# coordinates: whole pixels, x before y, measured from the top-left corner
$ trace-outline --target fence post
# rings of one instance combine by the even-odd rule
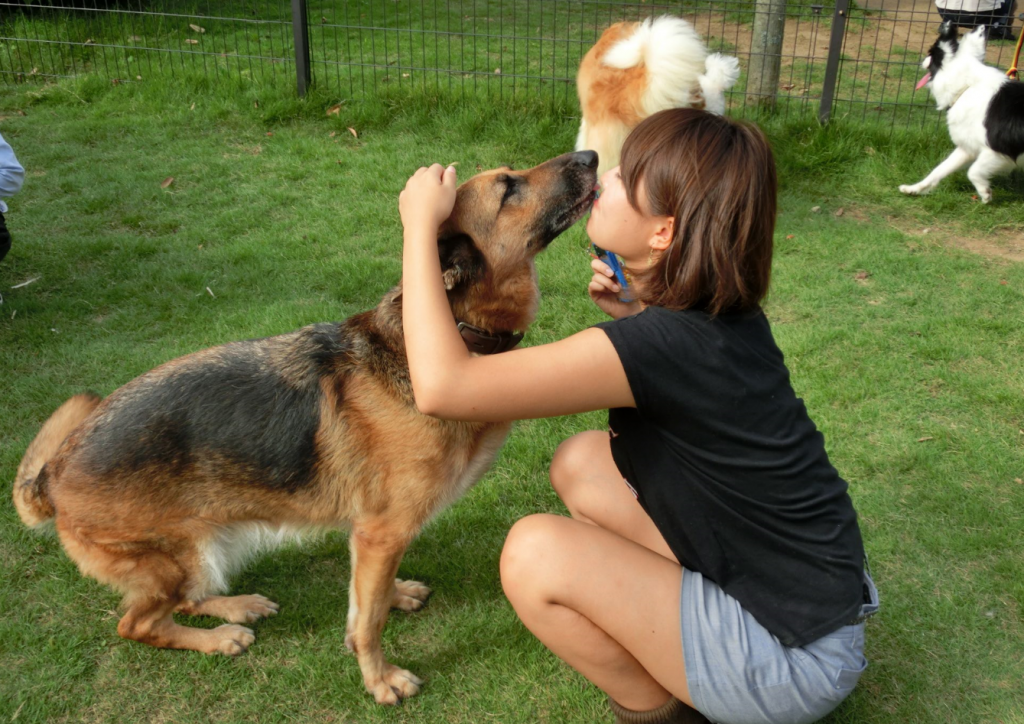
[[[838,75],[839,64],[844,42],[846,23],[849,13],[849,0],[836,0],[832,22],[827,61],[818,116],[820,123],[825,124],[829,121]]]
[[[770,108],[775,106],[780,73],[782,49],[785,27],[786,0],[755,0],[747,89],[748,95],[755,95],[754,102],[760,106]]]
[[[307,7],[307,0],[291,0],[292,16],[296,70],[297,90],[300,97],[304,97],[311,83],[311,65],[309,47],[309,37]]]

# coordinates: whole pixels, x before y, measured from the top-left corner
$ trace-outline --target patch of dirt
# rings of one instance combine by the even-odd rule
[[[845,53],[861,61],[871,59],[861,50],[868,47],[873,55],[885,56],[878,59],[886,59],[891,49],[897,47],[919,55],[922,60],[926,52],[936,40],[941,19],[933,0],[869,0],[859,5],[871,14],[866,17],[867,25],[860,32],[855,28],[848,28]],[[1006,67],[1011,59],[1015,44],[1011,42],[991,42],[987,48],[987,60],[990,64]],[[1020,28],[1020,20],[1014,20],[1015,30]],[[855,11],[852,18],[862,17],[861,12]]]
[[[888,220],[891,225],[909,236],[924,239],[985,256],[1015,262],[1024,262],[1024,229],[998,229],[979,235],[965,235],[954,231],[938,228],[910,227],[908,220],[891,218]]]
[[[1014,262],[1024,262],[1024,225],[1018,228],[999,228],[975,234],[965,234],[961,230],[945,228],[941,226],[928,227],[919,220],[902,217],[886,216],[884,221],[893,228],[911,237],[927,242],[964,250],[991,258]],[[861,222],[870,222],[873,216],[863,209],[852,205],[838,206],[833,203],[833,207],[821,207],[819,214],[828,213]],[[866,277],[857,280],[865,283]]]
[[[952,237],[953,242],[959,247],[970,251],[988,256],[1000,257],[1017,262],[1024,262],[1024,232],[1019,231],[1015,232],[999,230],[995,232],[986,238],[958,237]]]
[[[789,17],[786,21],[781,53],[783,66],[788,67],[796,60],[819,60],[823,62],[827,59],[830,36],[830,14]],[[703,37],[722,41],[728,45],[730,54],[735,54],[747,60],[750,54],[752,35],[752,23],[740,21],[721,13],[710,13],[702,15],[686,17]]]

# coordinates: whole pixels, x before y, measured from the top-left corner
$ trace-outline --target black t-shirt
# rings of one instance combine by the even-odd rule
[[[700,572],[720,586],[787,646],[803,646],[848,623],[859,613],[863,588],[863,544],[847,486],[828,459],[822,438],[790,384],[789,373],[763,312],[711,316],[699,311],[671,311],[652,306],[638,315],[596,325],[609,336],[623,364],[637,407],[610,409],[611,451],[618,468],[684,568]]]

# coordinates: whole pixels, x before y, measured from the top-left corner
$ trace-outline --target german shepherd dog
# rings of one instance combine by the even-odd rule
[[[390,607],[418,611],[431,591],[421,583],[395,579],[402,555],[424,524],[479,480],[493,462],[512,424],[456,422],[421,415],[414,404],[403,339],[401,288],[391,289],[376,308],[338,323],[315,324],[277,337],[229,343],[175,359],[129,382],[104,399],[92,394],[75,395],[54,413],[31,443],[17,472],[12,496],[23,522],[34,528],[52,519],[61,542],[82,573],[114,587],[125,596],[118,635],[155,646],[237,656],[254,642],[254,632],[243,625],[277,613],[279,605],[259,595],[224,596],[231,577],[252,555],[304,530],[350,528],[351,568],[346,643],[356,654],[366,687],[380,704],[392,704],[419,691],[420,678],[384,660],[379,639]],[[513,347],[535,316],[539,299],[534,256],[588,211],[595,195],[597,155],[590,151],[562,155],[524,172],[502,168],[481,173],[459,186],[453,212],[439,231],[439,254],[451,309],[471,350],[484,354]],[[173,613],[219,617],[229,622],[211,630],[176,624]]]

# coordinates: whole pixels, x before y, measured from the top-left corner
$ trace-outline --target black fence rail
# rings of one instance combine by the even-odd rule
[[[0,0],[0,83],[37,82],[84,74],[99,75],[117,84],[186,75],[253,85],[292,84],[303,94],[312,84],[344,99],[393,90],[529,100],[567,106],[574,104],[576,68],[588,49],[611,23],[670,13],[690,20],[712,49],[739,57],[743,74],[728,95],[728,112],[740,116],[769,107],[779,114],[853,119],[896,127],[937,122],[926,90],[915,90],[921,60],[934,39],[941,18],[933,0],[686,0],[679,2],[615,2],[603,0],[190,0]],[[1021,19],[999,9],[982,18],[957,18],[963,23],[983,22],[1019,30]],[[988,61],[1006,68],[1015,46],[1009,39],[989,41]]]

